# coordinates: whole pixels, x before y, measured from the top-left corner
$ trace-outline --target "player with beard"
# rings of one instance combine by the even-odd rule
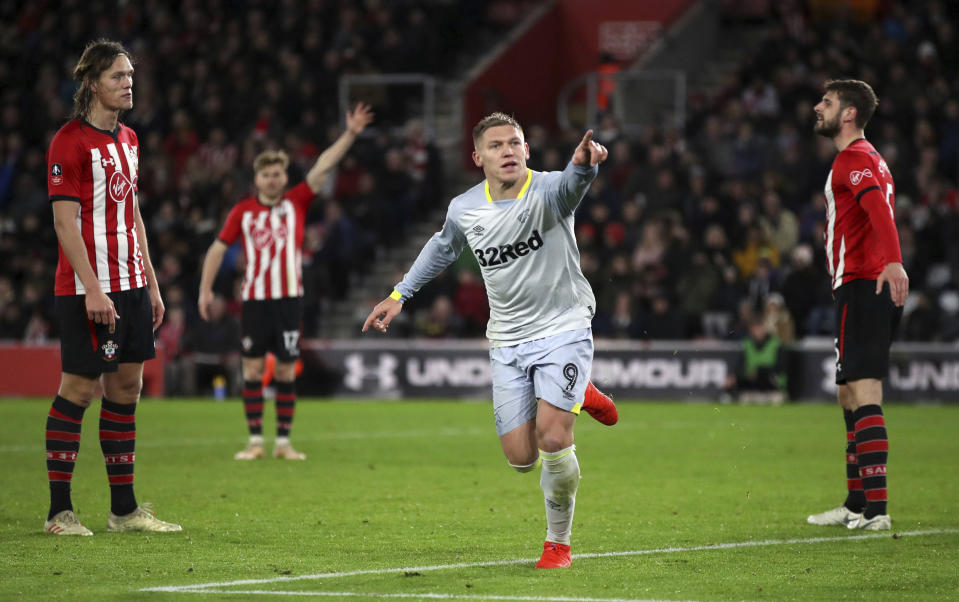
[[[815,132],[833,141],[838,151],[825,185],[827,220],[824,234],[826,254],[836,308],[836,379],[839,405],[843,408],[846,428],[847,499],[840,507],[807,517],[807,523],[818,525],[844,525],[851,529],[887,530],[892,527],[887,508],[886,470],[889,443],[882,408],[882,379],[888,374],[889,350],[910,286],[904,269],[895,218],[895,184],[886,162],[864,136],[865,127],[879,102],[870,85],[858,80],[832,80],[825,84],[825,93],[815,108],[816,117]]]

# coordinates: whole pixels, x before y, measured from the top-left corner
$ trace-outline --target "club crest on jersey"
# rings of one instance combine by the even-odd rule
[[[249,351],[252,347],[253,343],[251,337],[247,336],[242,338],[241,343],[242,346],[245,351]]]
[[[61,164],[57,163],[53,163],[51,166],[50,178],[52,185],[58,185],[62,184],[63,180],[62,173],[62,168]]]
[[[850,181],[854,187],[855,186],[859,185],[863,178],[872,178],[873,176],[872,172],[867,168],[860,171],[856,171],[850,172]]]
[[[520,214],[517,218],[520,223],[525,223],[525,222],[528,218],[530,214],[530,210],[529,208],[525,208]]]
[[[108,189],[112,200],[118,203],[125,202],[131,191],[133,186],[129,179],[121,171],[115,171],[110,178]]]
[[[107,361],[113,361],[116,357],[116,353],[118,346],[114,341],[109,340],[100,347],[103,352],[104,359]]]

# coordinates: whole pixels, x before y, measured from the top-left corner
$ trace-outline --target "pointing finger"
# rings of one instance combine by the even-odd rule
[[[585,134],[579,146],[585,149],[588,149],[593,135],[593,129],[589,129]]]

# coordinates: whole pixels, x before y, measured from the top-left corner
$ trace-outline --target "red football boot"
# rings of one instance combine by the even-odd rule
[[[611,398],[599,391],[590,380],[587,385],[585,393],[583,408],[588,414],[601,423],[608,426],[616,424],[618,420],[618,412],[616,407]]]
[[[543,569],[566,568],[571,566],[571,557],[570,546],[548,541],[544,542],[544,550],[542,556],[536,564],[534,568]]]

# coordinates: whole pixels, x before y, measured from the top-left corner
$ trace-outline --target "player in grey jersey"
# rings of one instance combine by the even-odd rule
[[[572,215],[608,153],[605,147],[592,140],[592,130],[587,131],[564,172],[534,172],[525,166],[530,153],[521,126],[513,117],[495,112],[478,123],[473,130],[474,163],[483,169],[486,179],[451,201],[443,229],[430,239],[393,293],[373,308],[362,328],[365,333],[371,325],[382,333],[412,295],[457,259],[464,247],[469,246],[481,268],[491,309],[487,332],[491,348],[494,417],[501,444],[510,465],[521,472],[530,472],[542,464],[541,483],[545,498],[547,522],[546,542],[537,569],[570,567],[570,532],[580,473],[574,445],[573,426],[581,408],[604,424],[614,424],[619,418],[614,404],[588,381],[594,352],[590,326],[595,304],[593,293],[581,270]]]

